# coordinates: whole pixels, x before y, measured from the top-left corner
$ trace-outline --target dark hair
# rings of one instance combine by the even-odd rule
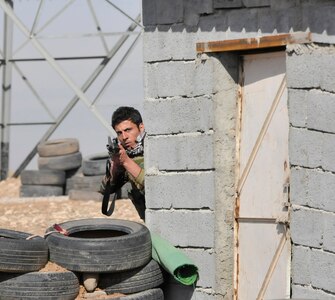
[[[122,106],[115,110],[112,116],[112,126],[115,130],[115,126],[124,121],[129,120],[131,121],[138,126],[143,122],[142,119],[141,115],[139,112],[139,111],[132,107],[124,106]]]

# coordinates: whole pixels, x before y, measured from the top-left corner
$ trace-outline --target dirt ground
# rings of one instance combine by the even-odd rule
[[[129,220],[138,222],[142,222],[137,213],[130,200],[127,199],[117,200],[115,206],[115,211],[111,217],[107,217],[101,213],[101,202],[96,200],[70,200],[68,196],[28,198],[19,198],[19,191],[21,183],[20,179],[10,178],[0,182],[0,228],[21,231],[37,235],[43,236],[47,228],[56,223],[58,224],[67,221],[88,218],[112,218]],[[58,271],[62,268],[49,262],[42,271]],[[81,285],[80,294],[76,299],[86,299],[86,294],[85,290]],[[96,298],[105,299],[103,295]]]

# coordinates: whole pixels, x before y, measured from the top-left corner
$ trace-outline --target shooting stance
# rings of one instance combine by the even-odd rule
[[[110,140],[107,147],[110,157],[107,161],[106,168],[106,173],[102,180],[99,192],[103,194],[102,212],[107,215],[111,215],[114,208],[115,201],[120,193],[122,187],[129,181],[128,195],[135,207],[141,219],[145,220],[145,204],[144,181],[144,144],[145,130],[141,115],[134,107],[121,106],[112,114],[112,126],[116,133],[117,138]],[[109,195],[114,193],[114,199],[108,210]]]

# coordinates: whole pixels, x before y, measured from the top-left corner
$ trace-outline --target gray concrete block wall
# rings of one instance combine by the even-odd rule
[[[312,169],[297,167],[299,168],[291,168],[291,183],[290,196],[292,204],[318,209],[329,212],[335,212],[334,190],[335,192],[335,174],[331,172],[327,172],[317,169]]]
[[[335,268],[333,267],[335,256],[335,254],[327,252],[321,250],[308,247],[297,246],[293,248],[292,271],[293,279],[293,283],[302,286],[310,287],[311,286],[317,290],[321,290],[329,294],[334,296],[333,292],[335,284]]]
[[[331,45],[311,44],[309,45],[293,45],[288,47],[287,68],[287,82],[289,89],[288,97],[290,124],[290,131],[289,152],[291,167],[290,195],[292,206],[291,216],[292,258],[292,296],[297,298],[301,297],[323,299],[335,299],[334,267],[335,263],[335,200],[334,196],[335,180],[335,166],[334,162],[335,152],[335,130],[334,123],[335,101],[334,85],[333,70],[335,66],[335,48]]]
[[[213,76],[212,65],[206,61],[202,63],[201,61],[185,61],[181,62],[177,61],[178,62],[163,62],[159,64],[157,63],[148,64],[145,69],[145,72],[150,74],[151,80],[145,80],[145,97],[148,98],[168,97],[175,96],[184,96],[189,97],[203,95],[212,93],[212,88]],[[149,78],[146,74],[144,78]]]
[[[156,209],[162,208],[167,209],[173,208],[178,209],[178,208],[199,209],[209,209],[214,210],[214,172],[210,171],[198,171],[194,172],[173,172],[157,174],[153,176],[146,176],[146,185],[150,186],[146,193],[147,201],[147,208]]]
[[[306,299],[325,300],[333,300],[335,299],[335,295],[331,295],[331,294],[323,292],[322,290],[318,290],[311,287],[302,285],[292,284],[292,298],[297,299]]]
[[[200,278],[197,283],[197,288],[181,286],[173,281],[166,295],[167,299],[212,299],[213,290],[211,289],[215,282],[214,259],[213,248],[215,243],[213,229],[215,225],[214,214],[215,198],[214,194],[213,117],[214,106],[213,95],[214,88],[213,65],[210,60],[194,59],[181,61],[175,60],[147,63],[145,71],[146,100],[144,106],[147,117],[146,128],[148,135],[146,142],[146,200],[147,205],[146,216],[146,222],[151,230],[156,232],[176,246],[186,252],[199,268]]]
[[[146,111],[146,121],[148,124],[145,129],[153,134],[168,134],[194,132],[203,132],[213,128],[213,99],[209,96],[205,95],[192,98],[173,97],[160,100],[151,100],[149,99],[145,102],[144,107]]]
[[[296,128],[292,127],[290,131],[290,161],[292,165],[296,165],[301,166],[308,168],[321,168],[326,171],[335,172],[335,160],[334,162],[335,150],[334,146],[335,140],[335,135],[330,133],[326,133],[319,131],[310,130],[305,128]]]
[[[270,0],[242,0],[238,1],[212,0],[201,1],[195,0],[143,0],[144,46],[145,108],[148,137],[146,143],[146,174],[147,224],[191,256],[200,266],[200,278],[195,289],[172,283],[167,299],[179,300],[196,299],[232,299],[233,289],[233,227],[235,163],[235,141],[237,82],[238,64],[236,54],[212,55],[197,55],[195,45],[199,42],[255,37],[269,34],[310,31],[312,40],[322,43],[335,43],[335,23],[333,19],[335,6],[333,1],[295,0],[276,1]],[[335,165],[332,161],[334,140],[333,100],[334,96],[334,48],[328,45],[314,44],[287,47],[287,81],[289,90],[290,136],[290,151],[292,170],[291,190],[294,207],[292,214],[294,245],[294,251],[299,247],[311,249],[313,256],[313,265],[319,262],[324,264],[333,252],[333,201],[329,200]],[[300,283],[294,278],[303,266],[297,262],[294,266],[292,290],[294,296],[312,297],[318,295],[322,299],[333,299],[334,293],[329,286],[332,282],[326,281],[324,286],[314,278],[313,284]],[[311,237],[304,234],[302,226],[307,216],[316,221]],[[302,251],[296,251],[302,259],[312,255]],[[329,189],[324,188],[323,179],[328,183]],[[199,230],[190,232],[191,224]]]
[[[323,91],[318,89],[309,90],[303,89],[292,89],[289,91],[290,105],[290,118],[294,127],[300,127],[307,128],[330,133],[335,132],[335,121],[334,117],[335,111],[333,104],[335,101],[335,94],[330,92]]]
[[[214,168],[213,159],[213,138],[212,133],[206,133],[204,134],[198,133],[193,134],[173,135],[166,136],[148,137],[146,142],[151,145],[146,151],[146,155],[151,165],[146,164],[146,169],[149,176],[152,172],[152,170],[168,170],[172,171],[177,170],[210,170]]]
[[[157,232],[175,245],[184,249],[199,267],[200,278],[196,288],[190,297],[190,289],[173,283],[170,288],[176,290],[168,295],[168,299],[213,299],[221,295],[232,295],[233,219],[233,209],[231,204],[234,200],[234,175],[236,96],[236,77],[232,79],[232,74],[236,75],[236,67],[231,60],[221,61],[216,58],[200,57],[196,64],[203,63],[209,65],[212,72],[213,81],[208,83],[207,94],[196,97],[189,95],[183,97],[173,96],[166,97],[148,98],[145,103],[146,111],[152,114],[147,125],[148,135],[146,142],[146,197],[147,201],[146,222],[151,230]],[[215,181],[219,181],[228,184],[221,190],[216,190]],[[225,236],[224,247],[215,236],[216,233]],[[215,219],[214,212],[219,204],[221,218]],[[166,112],[174,112],[174,116],[168,115],[157,117]],[[227,263],[214,267],[212,266],[222,260]],[[214,150],[215,143],[221,145]],[[229,196],[230,204],[225,203]],[[221,144],[224,150],[230,150],[222,152]],[[224,203],[218,204],[218,199]]]
[[[334,232],[335,226],[335,218],[333,213],[326,212],[318,209],[312,209],[307,207],[293,205],[293,210],[291,216],[291,235],[293,244],[302,245],[308,247],[319,248],[331,252],[335,253],[335,236]]]
[[[146,215],[146,222],[152,231],[162,236],[176,246],[184,247],[213,248],[215,239],[214,234],[214,215],[213,211],[207,210],[157,210],[159,211],[151,210],[147,210]]]

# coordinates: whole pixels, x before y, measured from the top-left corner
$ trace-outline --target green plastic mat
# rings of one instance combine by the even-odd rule
[[[198,277],[198,270],[197,266],[193,263],[191,259],[187,257],[184,253],[175,247],[170,243],[166,240],[162,238],[157,234],[151,232],[152,246],[152,258],[156,261],[169,273],[179,282],[185,285],[193,285],[197,281]]]

